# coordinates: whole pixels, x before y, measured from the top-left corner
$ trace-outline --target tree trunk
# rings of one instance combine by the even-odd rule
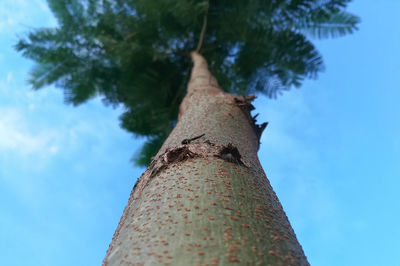
[[[266,125],[258,126],[250,115],[254,96],[236,96],[222,91],[214,77],[209,73],[205,59],[196,53],[191,53],[194,64],[186,96],[181,104],[178,123],[147,169],[135,185],[102,265],[229,265],[235,263],[239,265],[309,265],[278,199],[271,186],[259,162],[257,155],[261,133]]]

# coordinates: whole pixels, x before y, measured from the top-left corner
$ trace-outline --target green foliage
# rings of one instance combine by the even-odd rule
[[[43,28],[31,31],[15,45],[16,49],[36,63],[30,74],[30,82],[35,90],[53,84],[64,90],[66,102],[78,105],[99,94],[106,104],[117,105],[122,104],[127,111],[121,116],[121,126],[136,135],[148,136],[148,141],[135,161],[139,164],[148,163],[150,155],[154,155],[173,127],[189,76],[191,64],[189,53],[197,47],[204,17],[207,12],[207,29],[200,52],[205,56],[213,73],[224,90],[240,94],[259,92],[274,98],[281,91],[300,86],[304,78],[315,78],[323,68],[322,58],[308,38],[338,37],[355,31],[360,19],[344,10],[350,0],[250,0],[153,0],[48,0],[49,6],[58,21],[58,27],[53,29]]]
[[[148,165],[151,161],[151,159],[159,150],[165,140],[167,136],[165,135],[156,135],[158,136],[153,136],[147,139],[146,143],[142,146],[141,150],[137,153],[137,155],[133,157],[132,161],[137,165],[144,166]]]

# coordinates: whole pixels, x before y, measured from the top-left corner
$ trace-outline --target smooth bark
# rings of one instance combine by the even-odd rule
[[[260,135],[266,125],[256,125],[250,114],[252,97],[237,96],[222,91],[214,77],[209,73],[205,59],[196,53],[192,53],[194,64],[186,96],[181,105],[178,123],[134,188],[102,265],[230,265],[235,263],[239,265],[309,265],[277,197],[264,173],[257,157]]]

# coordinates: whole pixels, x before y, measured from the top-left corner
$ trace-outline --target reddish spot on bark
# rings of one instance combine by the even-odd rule
[[[201,251],[197,253],[199,254],[197,255],[204,255],[205,253]]]
[[[241,225],[245,228],[249,228],[249,225],[247,224],[243,224]]]
[[[239,220],[238,219],[238,218],[234,216],[230,216],[231,219],[235,221]]]
[[[271,256],[276,255],[277,255],[275,251],[271,250],[268,251],[268,252]]]
[[[186,236],[190,236],[190,233],[186,232],[183,234]]]
[[[232,245],[227,249],[230,251],[237,251],[238,249],[236,245]]]
[[[239,262],[239,260],[236,254],[230,253],[229,252],[228,257],[229,262]]]
[[[212,216],[207,217],[210,219],[208,220],[214,220],[214,217]]]

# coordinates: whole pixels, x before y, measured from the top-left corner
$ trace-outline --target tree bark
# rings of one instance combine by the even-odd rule
[[[237,96],[222,91],[214,77],[208,72],[206,60],[195,52],[191,54],[194,64],[186,95],[180,107],[178,123],[149,166],[135,185],[102,265],[230,265],[235,263],[239,265],[309,265],[278,199],[271,186],[259,162],[257,155],[261,133],[267,124],[259,126],[251,116],[253,96]]]

